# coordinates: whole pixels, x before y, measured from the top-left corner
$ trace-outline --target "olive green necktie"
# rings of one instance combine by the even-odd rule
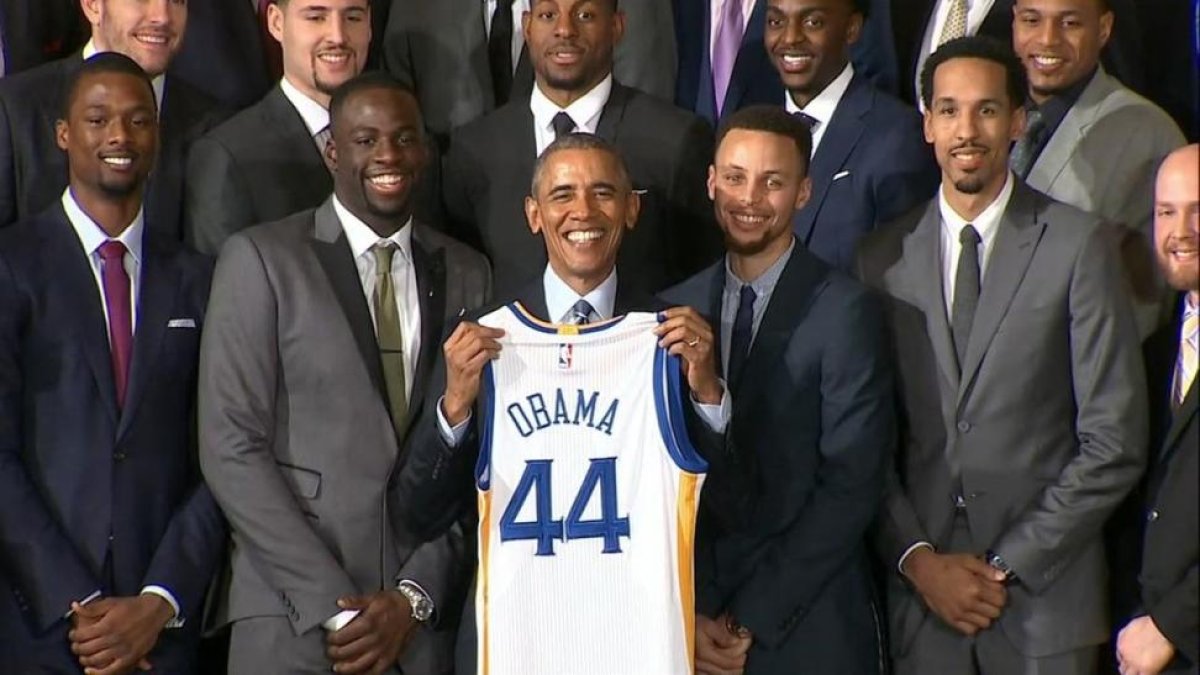
[[[386,244],[378,244],[372,248],[376,265],[376,281],[374,299],[378,343],[386,388],[390,404],[391,419],[398,436],[404,432],[407,417],[407,402],[404,365],[404,346],[399,312],[392,281],[391,268],[396,247]]]

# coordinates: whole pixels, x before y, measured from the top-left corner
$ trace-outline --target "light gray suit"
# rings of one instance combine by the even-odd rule
[[[321,624],[338,612],[337,597],[393,588],[399,578],[420,583],[440,608],[456,609],[470,572],[458,530],[424,546],[391,513],[389,487],[398,463],[398,436],[389,417],[382,371],[369,310],[351,252],[330,200],[320,207],[239,232],[227,240],[217,265],[202,344],[199,384],[200,466],[233,531],[231,581],[220,621],[234,622],[229,672],[255,675],[329,672]],[[490,292],[490,274],[483,256],[417,222],[412,247],[421,306],[422,344],[409,407],[414,420],[424,404],[423,389],[447,319],[483,303]],[[452,667],[453,633],[422,628],[399,663],[406,674],[445,673]]]
[[[1158,273],[1150,243],[1154,183],[1158,166],[1168,153],[1186,144],[1185,138],[1173,120],[1160,108],[1123,85],[1100,67],[1055,131],[1031,168],[1026,180],[1030,186],[1060,201],[1074,206],[1122,228],[1122,256],[1127,277],[1138,291],[1139,333],[1144,338],[1152,332],[1159,319],[1158,300],[1150,286]]]
[[[892,649],[900,672],[972,672],[972,666],[953,660],[962,654],[926,654],[924,632],[942,630],[946,640],[964,645],[968,660],[972,646],[933,616],[895,570],[901,555],[916,541],[930,541],[940,552],[999,553],[1020,578],[1009,589],[1007,605],[998,623],[975,638],[981,652],[998,651],[1023,659],[1049,659],[1104,642],[1108,632],[1105,561],[1101,533],[1103,522],[1140,477],[1146,458],[1147,419],[1144,378],[1138,342],[1126,295],[1121,292],[1115,248],[1097,220],[1018,183],[998,228],[987,265],[963,367],[959,367],[944,301],[939,249],[941,221],[936,199],[866,238],[860,250],[859,267],[863,280],[886,295],[900,387],[901,451],[880,517],[880,546],[889,574]],[[970,534],[952,543],[956,522],[966,524]],[[1015,672],[1010,662],[984,672]]]
[[[487,43],[481,0],[393,0],[383,46],[385,69],[398,79],[412,86],[417,93],[427,127],[443,139],[454,129],[479,117],[495,108],[488,62]],[[674,100],[676,57],[673,14],[670,0],[626,0],[618,6],[627,15],[625,35],[614,52],[616,79],[626,85],[655,95],[668,102]],[[512,99],[526,98],[532,87],[533,73],[527,55],[523,54],[514,79]]]

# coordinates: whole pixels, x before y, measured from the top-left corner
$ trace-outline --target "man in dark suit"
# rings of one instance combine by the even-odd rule
[[[201,350],[199,434],[201,467],[231,525],[235,546],[226,608],[219,620],[231,622],[230,673],[271,674],[339,672],[450,673],[453,633],[439,630],[438,621],[452,623],[466,579],[460,531],[453,531],[426,545],[416,538],[401,512],[389,505],[389,491],[403,440],[423,400],[445,321],[487,300],[490,279],[484,257],[413,218],[413,187],[427,161],[418,104],[411,92],[383,74],[351,79],[331,99],[332,140],[325,153],[336,191],[322,206],[234,234],[222,251],[214,277],[210,317]]]
[[[86,26],[82,19],[77,0],[42,0],[36,3],[25,0],[0,0],[0,78],[64,57],[80,48],[87,39]]]
[[[71,185],[48,211],[0,231],[0,661],[7,672],[129,672],[148,663],[158,672],[191,673],[200,631],[205,591],[224,546],[225,528],[220,513],[201,480],[194,453],[193,419],[198,350],[212,265],[153,227],[143,215],[141,191],[156,152],[155,102],[150,82],[137,63],[117,53],[90,58],[74,71],[67,93],[67,115],[56,127],[57,142],[67,154]]]
[[[1121,631],[1116,642],[1117,661],[1122,675],[1156,675],[1160,673],[1195,673],[1200,662],[1200,548],[1197,544],[1198,514],[1197,487],[1200,483],[1200,412],[1196,382],[1200,296],[1200,146],[1190,145],[1167,156],[1157,175],[1154,212],[1155,250],[1160,268],[1171,287],[1179,293],[1179,310],[1174,320],[1146,342],[1147,372],[1150,384],[1152,447],[1158,450],[1147,479],[1148,496],[1142,511],[1144,532],[1140,575],[1140,607]]]
[[[701,0],[689,2],[677,2],[675,6],[675,24],[678,53],[678,69],[675,99],[676,105],[694,112],[707,120],[715,127],[720,120],[742,107],[758,103],[776,103],[782,97],[783,87],[762,45],[766,14],[767,0]],[[723,51],[717,48],[725,40],[730,41]],[[720,50],[723,56],[714,56]]]
[[[933,144],[943,178],[938,198],[863,239],[858,266],[865,281],[884,292],[898,372],[902,441],[880,518],[880,547],[889,575],[892,650],[899,673],[1093,673],[1109,627],[1102,525],[1138,480],[1145,463],[1147,421],[1144,375],[1128,298],[1122,289],[1115,245],[1099,220],[1027,188],[1008,171],[1008,147],[1021,131],[1026,86],[1021,65],[1004,44],[978,37],[949,41],[930,58],[923,72],[926,139]]]
[[[787,90],[784,103],[787,111],[799,114],[810,124],[814,136],[811,168],[812,196],[793,218],[796,236],[803,246],[829,264],[843,270],[851,270],[858,240],[880,223],[890,221],[931,198],[938,183],[938,169],[932,153],[921,134],[920,117],[915,110],[879,90],[857,73],[849,61],[849,47],[858,41],[866,7],[865,0],[768,0],[765,46]]]
[[[792,214],[809,198],[808,163],[810,136],[805,123],[776,106],[755,106],[736,112],[723,124],[708,184],[728,250],[727,258],[662,295],[668,302],[697,307],[719,327],[716,336],[734,403],[729,439],[742,452],[753,453],[760,471],[753,518],[745,528],[726,530],[705,511],[698,529],[696,670],[701,673],[745,672],[789,674],[803,670],[822,673],[877,673],[883,663],[865,535],[882,498],[884,468],[894,449],[893,384],[880,308],[864,287],[807,252],[791,231]],[[710,471],[706,491],[726,478]],[[739,637],[750,638],[731,649],[720,646]]]
[[[137,0],[90,0],[81,3],[92,30],[92,37],[80,56],[71,56],[0,80],[0,227],[43,211],[60,196],[68,181],[66,160],[54,145],[54,126],[63,109],[62,90],[83,59],[102,51],[117,51],[135,60],[151,76],[159,109],[160,146],[146,188],[145,205],[149,226],[179,240],[184,156],[193,139],[217,123],[222,113],[215,102],[177,78],[164,73],[183,40],[188,11],[186,4],[173,2],[144,3]]]
[[[537,80],[532,95],[510,103],[454,133],[444,171],[444,204],[456,233],[491,257],[498,297],[510,297],[544,269],[547,258],[544,243],[526,227],[522,197],[527,194],[536,157],[558,136],[575,130],[595,133],[614,144],[621,153],[642,200],[637,226],[625,237],[619,254],[623,286],[646,293],[660,290],[705,266],[716,256],[720,241],[703,193],[703,174],[711,149],[711,132],[703,120],[617,82],[612,76],[613,50],[624,30],[624,19],[613,0],[594,0],[586,13],[574,10],[575,0],[539,0],[538,11],[525,15],[523,30]]]
[[[263,39],[254,5],[246,0],[208,0],[189,4],[187,39],[172,62],[171,72],[232,110],[240,110],[260,100],[271,87],[272,82],[264,55]]]
[[[322,204],[334,187],[322,157],[329,124],[328,104],[334,89],[363,71],[371,37],[368,0],[280,0],[268,6],[268,25],[273,37],[282,44],[284,78],[261,100],[196,141],[187,159],[188,180],[184,206],[184,238],[199,251],[215,255],[227,237],[251,225],[274,220]]]

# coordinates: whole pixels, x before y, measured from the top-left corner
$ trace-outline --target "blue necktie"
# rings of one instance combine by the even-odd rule
[[[729,387],[734,388],[740,378],[750,347],[752,337],[754,306],[757,295],[750,285],[742,285],[739,295],[739,302],[732,331],[727,374]]]
[[[575,325],[584,325],[590,323],[590,319],[594,311],[593,307],[586,300],[580,299],[572,306],[569,318],[567,323]]]

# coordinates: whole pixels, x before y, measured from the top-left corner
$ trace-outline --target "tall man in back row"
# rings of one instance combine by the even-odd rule
[[[1093,674],[1109,626],[1102,525],[1137,481],[1145,464],[1147,421],[1144,378],[1135,326],[1120,280],[1115,248],[1098,220],[1025,187],[1008,169],[1008,147],[1022,130],[1025,87],[1023,69],[1007,48],[984,37],[949,41],[929,58],[922,74],[926,140],[932,143],[943,175],[938,198],[866,238],[858,260],[864,281],[884,292],[898,370],[903,438],[880,518],[880,544],[889,575],[892,650],[899,674]]]

